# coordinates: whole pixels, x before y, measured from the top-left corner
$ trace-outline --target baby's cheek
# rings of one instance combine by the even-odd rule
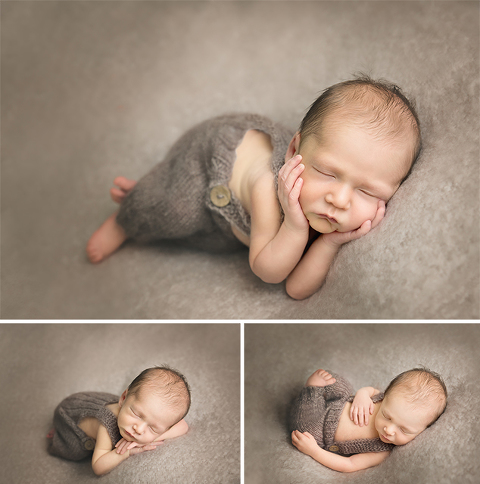
[[[373,199],[371,200],[365,201],[362,205],[361,209],[359,211],[359,219],[361,222],[360,224],[368,220],[373,221],[377,213],[378,207],[378,199]]]

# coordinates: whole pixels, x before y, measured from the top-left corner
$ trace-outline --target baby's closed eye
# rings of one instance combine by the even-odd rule
[[[322,175],[326,177],[333,178],[335,178],[335,175],[328,173],[325,172],[319,169],[315,168],[316,171]]]

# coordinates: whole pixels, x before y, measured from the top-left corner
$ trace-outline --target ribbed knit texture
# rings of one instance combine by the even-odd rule
[[[72,395],[63,400],[56,408],[54,414],[54,427],[55,431],[53,439],[49,439],[48,451],[52,454],[71,460],[80,460],[91,455],[94,447],[94,440],[88,436],[78,427],[78,423],[85,417],[95,417],[107,430],[114,446],[121,438],[117,423],[117,417],[105,405],[118,402],[119,397],[112,394],[100,392],[80,392]]]
[[[334,384],[323,387],[308,386],[303,388],[300,394],[293,403],[290,414],[290,432],[297,430],[310,433],[322,449],[329,450],[333,445],[339,448],[336,452],[343,455],[390,450],[395,446],[391,444],[385,444],[379,439],[359,439],[341,442],[335,440],[335,435],[341,414],[346,403],[354,399],[354,390],[350,383],[342,377],[334,373],[330,372],[336,380]],[[383,392],[371,398],[375,403],[383,399]]]
[[[294,132],[265,117],[253,114],[228,114],[205,121],[186,132],[173,146],[162,161],[140,180],[121,204],[117,220],[129,237],[142,242],[151,242],[168,239],[181,239],[184,244],[211,251],[228,251],[244,247],[233,234],[231,228],[232,223],[247,236],[250,232],[250,217],[239,201],[233,194],[230,203],[224,207],[217,207],[210,200],[210,190],[217,185],[228,187],[236,157],[235,151],[247,131],[253,129],[262,131],[270,136],[273,148],[272,167],[277,187],[278,172],[284,163],[284,157]]]

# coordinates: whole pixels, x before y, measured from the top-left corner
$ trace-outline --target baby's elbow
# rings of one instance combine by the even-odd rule
[[[296,300],[303,300],[310,296],[302,293],[287,287],[286,289],[287,295]]]
[[[92,464],[92,469],[96,476],[101,476],[107,473],[108,471],[102,466],[95,463],[96,464]]]
[[[302,300],[307,298],[312,295],[312,294],[306,291],[301,287],[291,282],[287,279],[286,286],[287,295],[296,300]]]
[[[179,423],[180,425],[180,429],[181,435],[183,435],[187,433],[189,429],[189,427],[187,423],[183,418]]]
[[[266,274],[262,275],[258,275],[263,282],[269,284],[278,284],[282,282],[283,282],[284,278],[278,276],[274,274]]]
[[[258,277],[265,283],[272,284],[277,284],[282,282],[286,278],[282,274],[278,274],[275,270],[271,270],[271,268],[264,267],[257,263],[253,262],[250,265],[252,272]]]

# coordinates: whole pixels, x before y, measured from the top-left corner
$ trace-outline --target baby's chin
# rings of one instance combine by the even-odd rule
[[[310,227],[314,230],[322,234],[327,234],[336,231],[336,228],[332,226],[329,221],[328,221],[324,219],[310,219],[307,217]]]

